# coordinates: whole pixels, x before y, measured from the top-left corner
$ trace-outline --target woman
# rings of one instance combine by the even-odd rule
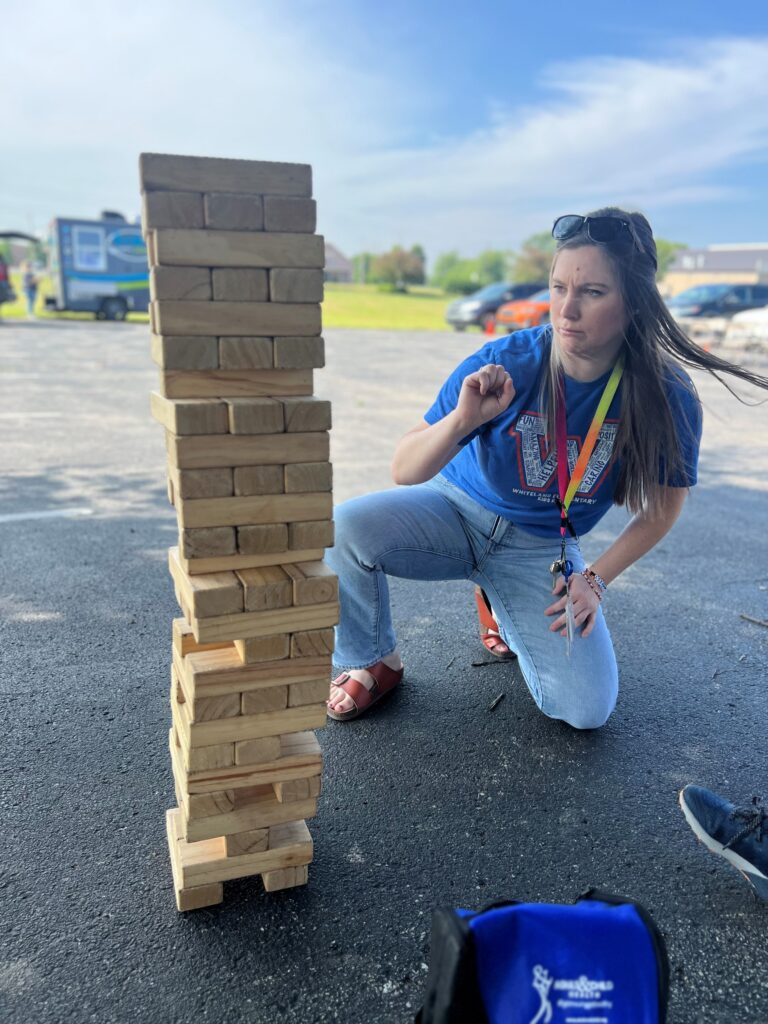
[[[702,417],[695,389],[679,363],[727,372],[767,388],[768,381],[703,351],[688,340],[668,313],[656,286],[656,250],[650,225],[642,215],[609,208],[585,216],[560,216],[552,229],[557,245],[550,276],[552,325],[521,331],[485,346],[455,369],[421,422],[400,440],[391,465],[395,483],[411,485],[349,501],[336,510],[337,540],[326,560],[340,578],[341,610],[334,662],[348,668],[333,680],[327,712],[338,721],[357,717],[400,682],[403,671],[390,616],[387,575],[424,580],[470,579],[482,591],[480,606],[486,648],[498,657],[516,656],[532,696],[543,713],[581,730],[604,725],[615,705],[618,687],[617,663],[601,607],[603,592],[627,568],[653,548],[672,527],[695,480]],[[613,504],[626,505],[634,516],[620,535],[588,568],[577,539],[592,528]]]

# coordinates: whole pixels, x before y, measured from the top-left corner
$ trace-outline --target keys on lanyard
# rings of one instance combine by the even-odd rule
[[[566,557],[565,542],[565,536],[561,541],[560,557],[551,563],[549,570],[553,578],[553,591],[556,584],[558,576],[562,574],[565,580],[566,588],[566,604],[565,608],[566,622],[567,655],[570,656],[572,643],[575,637],[576,628],[572,601],[570,593],[570,580],[573,574],[573,563]]]

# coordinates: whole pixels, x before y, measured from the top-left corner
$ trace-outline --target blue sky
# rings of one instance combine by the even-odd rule
[[[6,89],[0,138],[0,227],[42,232],[52,215],[91,215],[104,208],[138,212],[137,157],[142,150],[310,162],[314,171],[320,230],[346,253],[422,243],[431,257],[454,247],[469,256],[486,247],[513,248],[532,232],[547,228],[556,215],[614,203],[644,210],[659,235],[692,245],[768,240],[768,4],[747,0],[737,6],[689,0],[516,4],[480,0],[472,5],[398,0],[376,5],[349,0],[245,2],[79,0],[69,8],[49,0],[27,0],[4,10],[0,52]]]

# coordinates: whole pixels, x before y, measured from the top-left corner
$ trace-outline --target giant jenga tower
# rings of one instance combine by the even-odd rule
[[[143,154],[140,159],[143,219],[150,266],[152,357],[160,368],[160,388],[151,395],[152,413],[166,428],[169,496],[178,514],[179,544],[169,550],[169,563],[183,617],[173,623],[170,750],[178,807],[167,811],[168,840],[178,909],[189,910],[222,902],[224,880],[260,874],[267,892],[305,883],[313,844],[304,820],[315,815],[321,780],[321,752],[313,730],[325,723],[334,625],[338,616],[338,581],[322,563],[324,548],[333,542],[331,475],[329,456],[330,403],[313,397],[313,370],[324,363],[320,310],[323,288],[324,240],[316,234],[309,165]]]

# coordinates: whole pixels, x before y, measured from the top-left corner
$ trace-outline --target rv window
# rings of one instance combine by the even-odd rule
[[[105,240],[103,229],[95,228],[75,227],[73,231],[74,253],[74,265],[76,270],[96,272],[104,272],[107,268]]]

